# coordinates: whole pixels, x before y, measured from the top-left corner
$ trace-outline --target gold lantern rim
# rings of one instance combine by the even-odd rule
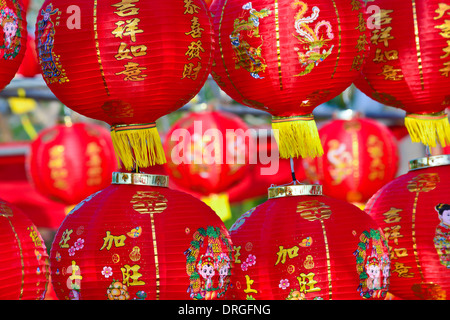
[[[112,172],[112,184],[127,185],[153,186],[158,187],[168,187],[169,183],[169,177],[164,175],[159,175],[139,173],[125,172]]]
[[[435,155],[437,156],[432,156],[415,159],[410,161],[409,164],[409,171],[419,170],[420,169],[429,168],[448,165],[450,164],[450,155]]]
[[[322,189],[322,185],[316,184],[311,185],[309,184],[296,184],[292,185],[273,186],[268,189],[268,199],[281,198],[285,197],[300,196],[319,196],[323,195]]]

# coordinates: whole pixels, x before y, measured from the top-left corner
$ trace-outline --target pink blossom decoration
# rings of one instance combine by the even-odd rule
[[[290,286],[289,280],[287,279],[282,279],[281,281],[280,279],[279,287],[284,290],[288,287]]]
[[[111,267],[104,266],[102,271],[101,273],[105,278],[109,278],[113,274],[112,269]]]

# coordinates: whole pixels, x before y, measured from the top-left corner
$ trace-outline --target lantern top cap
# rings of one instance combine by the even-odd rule
[[[273,186],[268,189],[268,199],[281,198],[285,197],[300,196],[313,196],[322,195],[322,185],[314,184],[316,185],[300,184],[298,185],[291,185]]]
[[[449,165],[450,165],[450,155],[435,155],[437,156],[432,156],[415,159],[410,161],[409,164],[409,171],[440,166]]]
[[[126,172],[127,173],[121,172],[113,172],[112,177],[112,184],[136,185],[147,186],[164,187],[168,187],[169,180],[169,176],[138,173]]]

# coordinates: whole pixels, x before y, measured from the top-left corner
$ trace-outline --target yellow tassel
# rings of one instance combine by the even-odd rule
[[[438,113],[430,114],[417,114],[407,113],[405,120],[405,125],[410,135],[413,142],[418,143],[422,143],[425,145],[432,147],[436,147],[436,141],[439,141],[440,145],[443,147],[450,143],[450,126],[447,114],[443,111]]]
[[[224,193],[222,194],[212,194],[206,197],[202,197],[201,200],[214,210],[217,214],[222,220],[224,222],[232,218],[231,210],[229,200],[228,194]]]
[[[127,170],[131,170],[137,167],[145,168],[153,165],[166,163],[165,153],[155,123],[149,124],[138,124],[113,126],[111,129],[111,136],[115,151],[118,158],[118,164],[121,169],[121,162]]]
[[[277,143],[279,148],[280,158],[284,159],[301,157],[304,158],[313,158],[322,156],[324,152],[319,135],[317,127],[312,114],[304,116],[284,117],[273,117],[272,126]]]

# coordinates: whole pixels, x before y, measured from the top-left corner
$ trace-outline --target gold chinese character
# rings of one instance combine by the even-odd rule
[[[442,59],[443,59],[447,58],[450,54],[450,40],[447,40],[447,47],[442,50],[446,53],[443,55],[439,57]]]
[[[443,37],[447,39],[450,39],[450,20],[444,20],[446,21],[442,24],[437,26],[434,27],[442,30],[439,34]]]
[[[257,293],[259,292],[255,289],[252,289],[251,286],[253,285],[254,281],[255,280],[253,280],[248,276],[250,275],[245,275],[246,283],[246,289],[244,289],[244,292],[247,293]]]
[[[446,11],[450,10],[450,5],[449,5],[445,3],[439,3],[439,8],[436,10],[434,11],[439,15],[433,18],[435,19],[433,20],[437,20],[443,17],[446,12]],[[448,15],[450,15],[450,12],[447,12]]]
[[[127,285],[128,286],[140,286],[145,285],[144,281],[139,280],[140,277],[142,277],[142,274],[138,272],[141,266],[137,265],[132,266],[128,265],[124,265],[124,267],[121,267],[121,270],[123,278],[123,283]]]
[[[61,237],[61,239],[59,243],[60,248],[68,248],[70,247],[68,243],[67,243],[70,239],[70,235],[72,234],[73,230],[66,229],[63,233]]]
[[[143,45],[141,45],[131,46],[129,50],[127,47],[129,46],[127,44],[122,42],[119,47],[118,52],[115,56],[116,60],[133,59],[133,55],[134,57],[145,56],[147,53],[147,46]]]
[[[193,17],[193,18],[191,21],[191,31],[190,31],[184,34],[189,35],[193,38],[201,38],[202,34],[202,33],[204,30],[201,26],[198,20],[199,20],[198,17]]]
[[[362,51],[365,50],[366,45],[368,44],[365,34],[361,34],[358,39],[357,42],[356,49],[357,47],[358,51]]]
[[[364,16],[362,12],[358,14],[359,23],[357,27],[355,29],[359,30],[361,32],[365,32],[366,30],[366,19],[365,21]]]
[[[157,192],[149,191],[138,191],[133,197],[130,202],[133,206],[133,209],[141,214],[147,214],[160,213],[164,211],[167,207],[167,200],[164,196]]]
[[[123,71],[115,74],[118,75],[125,75],[124,81],[143,81],[147,75],[143,74],[141,74],[143,70],[144,70],[148,69],[144,67],[139,67],[139,63],[129,62],[125,65],[124,64],[125,70]]]
[[[383,216],[387,217],[384,220],[385,223],[397,223],[401,221],[401,218],[399,214],[402,210],[403,211],[402,209],[398,209],[394,207],[391,207],[387,212],[383,213]]]
[[[193,0],[184,0],[184,7],[185,9],[184,14],[191,14],[198,13],[198,12],[200,9],[201,8],[194,4],[193,5]]]
[[[331,216],[332,212],[331,213],[330,207],[316,200],[310,201],[304,201],[299,203],[297,207],[297,213],[300,213],[301,217],[309,221],[311,221],[327,219]]]
[[[359,55],[356,55],[352,63],[352,65],[350,70],[355,70],[359,71],[361,68],[364,62],[364,57]]]
[[[187,57],[188,55],[188,60],[190,60],[194,58],[197,58],[201,60],[201,55],[200,57],[201,52],[205,52],[205,50],[203,49],[201,40],[196,41],[198,42],[191,42],[191,43],[188,48],[188,50],[185,54]]]
[[[360,1],[356,0],[352,0],[351,3],[352,7],[352,11],[357,11],[361,9],[361,5]]]
[[[103,238],[104,242],[101,248],[100,247],[100,251],[104,249],[105,247],[109,252],[114,242],[115,247],[121,247],[125,246],[126,235],[115,236],[111,235],[110,231],[107,231],[106,234],[107,235]]]
[[[235,252],[234,256],[235,260],[235,264],[239,264],[243,262],[239,259],[239,258],[241,254],[240,252],[241,248],[241,246],[236,247],[235,245],[233,248]]]
[[[401,69],[394,69],[394,67],[390,65],[384,65],[383,67],[383,71],[377,75],[381,75],[385,77],[385,80],[395,81],[399,81],[403,79],[404,76],[401,73]]]
[[[185,64],[182,76],[181,80],[182,79],[187,78],[192,80],[196,80],[198,76],[199,71],[202,69],[202,66],[200,62],[199,62],[196,67],[193,63]]]
[[[399,225],[394,225],[396,226],[387,227],[383,229],[383,231],[387,240],[393,240],[395,245],[398,245],[398,239],[403,237],[402,233],[401,235],[400,232],[401,226]]]
[[[139,18],[134,18],[129,20],[123,21],[119,21],[115,23],[117,26],[115,30],[111,32],[115,37],[119,37],[122,40],[124,36],[128,36],[130,37],[132,42],[136,42],[136,34],[143,33],[144,31],[138,27],[140,20]]]
[[[279,251],[277,254],[278,257],[276,262],[275,265],[279,264],[281,262],[283,265],[286,261],[287,256],[291,259],[297,257],[299,248],[300,247],[296,246],[293,247],[285,250],[283,246],[279,246]]]
[[[140,12],[138,7],[137,9],[135,3],[139,2],[139,0],[123,0],[120,2],[112,5],[113,7],[117,7],[119,11],[114,11],[117,15],[122,17],[136,15]]]
[[[317,287],[313,287],[317,284],[317,282],[314,278],[315,274],[313,273],[309,273],[307,274],[301,273],[299,277],[297,277],[297,279],[299,283],[299,291],[304,293],[321,291],[321,288]]]
[[[403,265],[405,264],[400,262],[395,262],[392,271],[393,273],[397,273],[399,278],[400,277],[406,278],[404,277],[410,278],[414,276],[414,274],[413,273],[409,273],[409,269],[413,268],[411,267]]]
[[[376,45],[379,43],[384,43],[385,48],[386,47],[390,46],[389,45],[388,41],[394,39],[394,37],[389,33],[393,30],[391,26],[380,29],[376,29],[372,31],[372,33],[371,42]]]
[[[449,77],[450,69],[450,61],[449,61],[443,64],[445,68],[442,68],[438,71],[440,71],[442,76]]]

